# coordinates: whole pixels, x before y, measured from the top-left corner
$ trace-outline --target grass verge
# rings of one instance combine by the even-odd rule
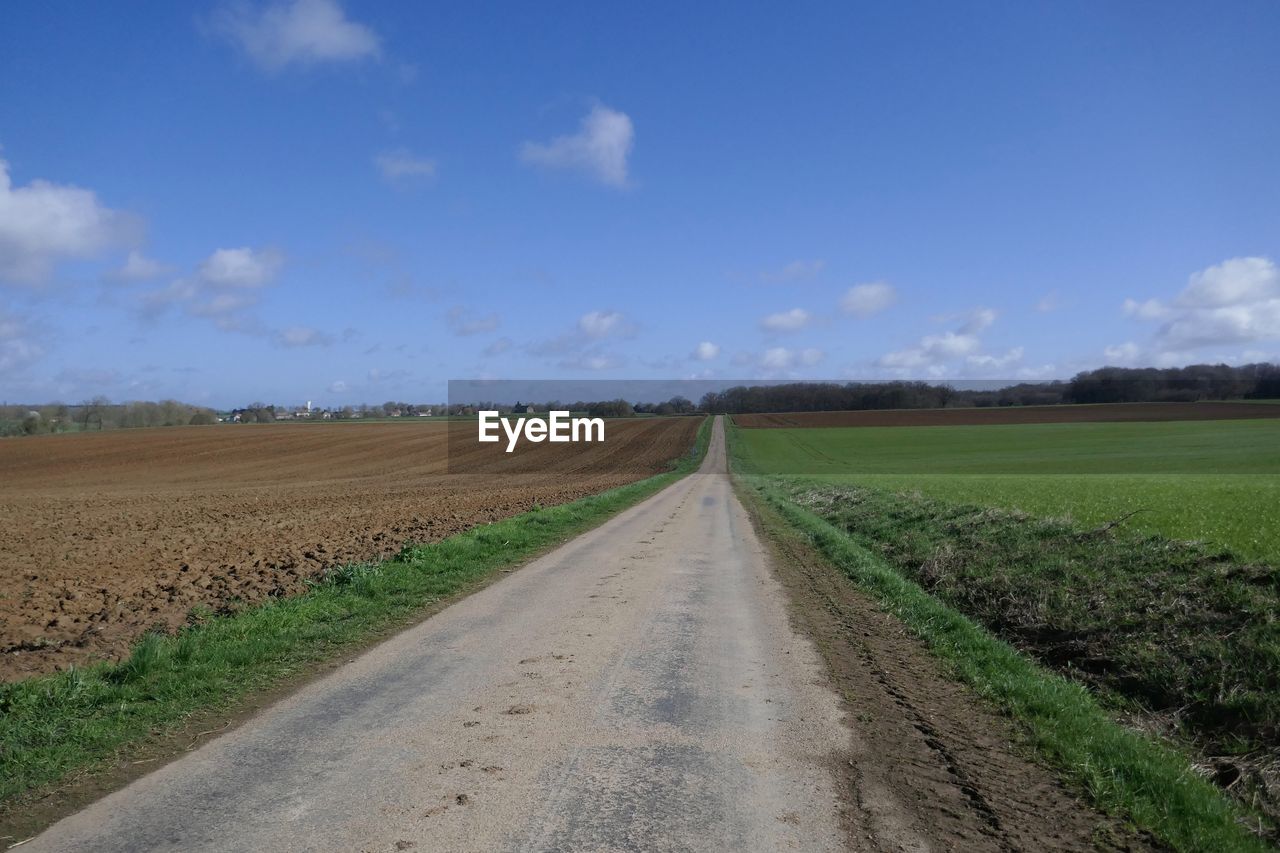
[[[693,448],[667,472],[566,504],[540,509],[476,528],[431,544],[406,547],[398,557],[379,563],[344,567],[325,576],[305,595],[275,600],[231,616],[198,616],[178,635],[148,634],[137,643],[128,659],[0,685],[0,804],[6,804],[79,771],[101,766],[144,737],[178,726],[191,714],[227,707],[373,638],[389,627],[406,622],[431,605],[473,589],[498,569],[520,563],[584,531],[652,495],[697,468],[709,442],[711,418],[702,423]]]
[[[1081,786],[1100,809],[1126,818],[1162,842],[1177,850],[1244,851],[1269,849],[1250,828],[1254,823],[1262,831],[1261,818],[1237,805],[1196,772],[1185,755],[1167,743],[1119,725],[1084,686],[1045,669],[933,595],[842,530],[794,502],[790,494],[773,478],[744,475],[741,480],[771,511],[810,539],[821,554],[920,637],[956,676],[1021,724],[1037,753],[1066,778]],[[740,445],[730,430],[730,458],[742,463]]]

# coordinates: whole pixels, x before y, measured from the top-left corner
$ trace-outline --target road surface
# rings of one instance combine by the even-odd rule
[[[788,623],[784,594],[726,474],[723,425],[718,418],[701,471],[361,656],[228,733],[51,827],[25,849],[100,851],[177,850],[843,850],[839,787],[833,767],[851,740],[819,657]]]

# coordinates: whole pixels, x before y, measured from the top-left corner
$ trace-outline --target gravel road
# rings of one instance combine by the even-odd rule
[[[718,420],[702,470],[372,650],[204,746],[53,826],[23,849],[35,850],[806,850],[844,849],[846,841],[836,767],[851,738],[817,652],[789,624],[784,593],[726,474],[723,426]]]

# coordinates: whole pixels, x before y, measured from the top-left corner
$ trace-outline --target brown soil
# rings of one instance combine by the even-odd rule
[[[842,696],[854,734],[852,755],[840,770],[856,807],[846,813],[850,849],[885,851],[914,850],[1016,851],[1029,850],[1151,850],[1159,847],[1122,822],[1096,811],[1030,757],[1031,751],[1015,725],[958,682],[948,678],[936,658],[895,618],[878,607],[747,491],[740,495],[773,551],[775,571],[791,599],[793,624],[815,642],[829,669],[833,685]]]
[[[471,424],[306,424],[137,430],[0,440],[0,679],[11,680],[97,659],[119,657],[148,627],[180,627],[197,604],[221,612],[306,589],[306,581],[335,566],[389,556],[410,542],[428,542],[542,505],[565,502],[659,472],[692,444],[698,418],[610,421],[606,443],[594,446],[527,445],[519,455],[546,459],[543,474],[461,475],[445,473],[448,429],[475,429]]]
[[[1194,403],[1147,403],[980,408],[875,410],[734,415],[734,423],[743,428],[850,427],[929,426],[1110,422],[1135,422],[1280,418],[1280,405],[1220,402]]]

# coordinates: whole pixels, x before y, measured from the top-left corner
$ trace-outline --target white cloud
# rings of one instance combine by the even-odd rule
[[[778,270],[768,270],[760,272],[760,279],[767,283],[782,283],[802,280],[816,276],[826,267],[825,260],[815,259],[813,260],[794,260]]]
[[[175,280],[165,287],[145,294],[141,297],[144,314],[157,315],[172,307],[180,308],[191,316],[210,319],[220,328],[229,331],[255,331],[256,326],[247,315],[247,310],[259,302],[261,289],[273,281],[283,265],[284,258],[277,250],[242,248],[218,249],[198,265],[195,274]]]
[[[694,359],[701,361],[708,361],[716,359],[720,353],[720,348],[717,344],[707,341],[703,341],[698,344],[692,355]]]
[[[799,350],[795,350],[783,347],[776,347],[765,350],[759,361],[759,365],[764,371],[775,372],[790,370],[799,366],[813,366],[821,362],[826,355],[822,350],[815,348],[807,348]]]
[[[1125,316],[1146,320],[1162,319],[1170,315],[1171,309],[1159,300],[1154,298],[1142,302],[1132,299],[1126,299],[1121,307]]]
[[[801,308],[794,308],[787,311],[777,313],[766,316],[760,322],[761,328],[773,332],[792,332],[802,329],[810,323],[812,319],[810,313]]]
[[[380,153],[374,157],[374,163],[386,181],[399,185],[405,185],[416,179],[428,179],[435,176],[437,168],[436,160],[418,157],[407,150],[401,148]]]
[[[976,352],[981,344],[977,336],[948,331],[940,335],[924,336],[916,346],[889,353],[879,359],[878,365],[886,368],[904,369],[934,367],[959,357],[967,356]]]
[[[137,241],[141,233],[141,221],[132,215],[103,206],[94,192],[74,186],[60,185],[37,179],[24,186],[14,187],[10,178],[8,162],[0,158],[0,280],[37,284],[46,280],[58,259],[89,258],[110,247],[128,245]]]
[[[1124,305],[1125,312],[1140,319],[1165,321],[1155,334],[1152,344],[1156,360],[1162,363],[1176,358],[1192,357],[1194,351],[1207,347],[1249,345],[1280,338],[1280,270],[1271,259],[1259,257],[1241,257],[1228,260],[1191,275],[1186,286],[1170,304],[1153,299],[1142,302],[1127,300]]]
[[[1179,307],[1189,309],[1216,308],[1244,305],[1280,298],[1280,271],[1271,260],[1259,257],[1242,257],[1228,260],[1191,275],[1187,286],[1177,298],[1176,303]]]
[[[1247,304],[1184,313],[1170,321],[1157,336],[1157,343],[1164,349],[1184,350],[1235,344],[1249,344],[1280,337],[1280,298]]]
[[[598,104],[582,119],[579,133],[558,137],[547,143],[525,142],[519,155],[524,162],[545,168],[582,171],[604,185],[622,188],[628,186],[628,159],[634,143],[634,128],[631,120],[626,114]]]
[[[986,370],[1002,370],[1013,366],[1021,362],[1024,356],[1024,347],[1014,347],[1001,356],[986,354],[969,355],[966,359],[966,363],[971,367]]]
[[[329,393],[338,394],[345,393],[348,389],[348,385],[346,381],[342,380],[336,380],[330,384],[327,389]]]
[[[979,334],[991,326],[998,317],[993,309],[981,308],[951,320],[962,320],[957,330],[923,337],[913,346],[887,353],[875,362],[876,366],[899,372],[922,370],[933,376],[938,376],[962,360],[966,367],[985,369],[1005,367],[1021,359],[1023,350],[1017,348],[1002,356],[985,355],[980,352],[982,344]]]
[[[888,282],[878,281],[856,285],[848,289],[840,303],[841,310],[848,314],[861,318],[869,317],[889,307],[896,299],[896,291]]]
[[[603,353],[599,348],[603,341],[628,337],[635,333],[635,327],[622,313],[615,311],[592,311],[580,316],[574,328],[553,338],[529,343],[524,346],[525,351],[534,357],[557,357],[559,367],[570,369],[597,370],[620,366],[624,363],[620,357]]]
[[[231,249],[219,249],[200,264],[198,272],[200,279],[206,284],[217,287],[244,288],[258,288],[272,280],[283,264],[283,258],[278,251],[271,249],[256,250],[245,247]]]
[[[380,39],[369,27],[349,20],[336,0],[291,0],[291,2],[273,3],[256,12],[243,4],[225,7],[214,21],[215,29],[238,45],[260,66],[270,71],[292,63],[306,64],[329,61],[347,61],[379,56]]]
[[[292,326],[278,331],[275,336],[275,340],[279,345],[290,348],[317,346],[327,346],[333,342],[332,336],[314,328],[303,326]]]
[[[448,323],[454,334],[461,336],[467,336],[495,331],[501,324],[501,317],[496,313],[490,313],[480,316],[473,315],[461,306],[456,306],[449,311],[447,318]]]
[[[154,279],[172,272],[172,267],[154,259],[147,257],[140,251],[133,249],[129,251],[124,265],[111,273],[111,278],[122,281],[142,281]]]
[[[606,337],[623,329],[625,318],[621,313],[614,311],[593,311],[583,315],[579,320],[578,325],[579,330],[588,337],[595,339]]]
[[[1129,366],[1136,362],[1142,349],[1134,342],[1126,342],[1119,345],[1105,347],[1104,355],[1109,365],[1118,366]]]

